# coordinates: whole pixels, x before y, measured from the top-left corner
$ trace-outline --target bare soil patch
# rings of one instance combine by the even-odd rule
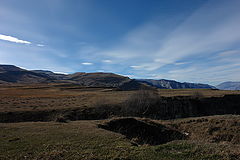
[[[108,130],[120,133],[126,136],[126,138],[130,139],[137,143],[138,144],[144,144],[157,145],[166,143],[175,140],[179,140],[186,139],[186,135],[174,129],[172,129],[161,124],[156,123],[149,121],[145,121],[133,118],[120,118],[116,119],[113,119],[103,124],[99,124],[98,127]]]

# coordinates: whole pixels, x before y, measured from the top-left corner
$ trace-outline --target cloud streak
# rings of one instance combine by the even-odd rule
[[[240,32],[238,28],[240,25],[240,11],[238,7],[240,5],[240,1],[236,0],[227,1],[219,0],[210,0],[196,10],[188,17],[183,21],[174,27],[172,25],[171,30],[167,30],[161,22],[154,20],[146,23],[131,31],[123,37],[122,41],[115,46],[107,50],[102,51],[103,55],[108,56],[116,62],[123,64],[128,65],[130,70],[136,75],[146,75],[152,73],[162,75],[167,75],[167,77],[171,77],[185,79],[184,75],[196,77],[203,77],[194,73],[202,70],[206,71],[204,76],[204,80],[215,75],[222,78],[224,74],[228,75],[233,72],[226,73],[223,68],[228,68],[229,62],[240,58],[239,51],[234,51],[239,48],[240,40]],[[225,59],[217,59],[215,58],[220,56],[223,57],[224,55],[235,56],[234,60],[228,57],[229,60]],[[218,74],[214,74],[217,70],[211,68],[217,67],[221,65],[222,72]],[[215,61],[209,61],[209,57],[217,60]],[[191,69],[184,70],[187,65]],[[198,63],[196,66],[191,62]],[[224,52],[220,55],[215,54]],[[207,62],[207,65],[201,65]],[[229,77],[237,77],[233,75]],[[233,51],[228,51],[226,50],[235,50]]]
[[[41,44],[37,44],[38,47],[44,47],[46,45]]]
[[[80,64],[84,65],[93,65],[93,63],[87,62],[84,62]]]
[[[101,61],[104,63],[112,63],[112,61],[108,59],[104,60]]]
[[[18,38],[6,35],[0,34],[0,40],[8,41],[11,42],[23,44],[31,44],[31,42],[19,39]]]
[[[196,10],[190,9],[191,5],[183,8],[175,8],[176,12],[169,11],[162,15],[162,11],[154,13],[155,15],[141,19],[141,22],[128,26],[120,32],[119,36],[112,35],[111,31],[111,27],[85,27],[85,21],[89,20],[89,14],[82,14],[84,22],[77,21],[73,21],[74,17],[68,21],[66,26],[62,22],[61,15],[67,1],[63,3],[59,10],[57,8],[53,15],[48,17],[43,25],[40,17],[29,16],[28,12],[23,12],[10,8],[0,7],[0,17],[2,24],[0,27],[1,32],[0,36],[0,40],[13,43],[0,43],[0,60],[3,62],[13,63],[21,65],[25,63],[30,66],[39,65],[39,67],[46,65],[58,66],[58,72],[61,66],[69,66],[69,69],[64,69],[65,72],[83,70],[87,72],[91,71],[101,70],[134,76],[144,78],[167,78],[182,81],[197,81],[210,83],[225,79],[230,80],[240,78],[234,71],[239,71],[240,51],[240,33],[239,29],[240,23],[240,12],[239,8],[240,4],[240,0],[208,0],[200,4]],[[104,33],[102,28],[109,28],[107,35],[113,39],[108,39],[101,34],[101,38],[98,37],[98,32]],[[44,59],[39,63],[33,63],[32,59],[37,62],[40,58]],[[30,41],[21,39],[22,36],[27,37]],[[118,26],[113,31],[117,33]],[[24,59],[18,59],[25,54]],[[17,37],[18,33],[21,33],[21,37]],[[31,45],[17,45],[19,44],[33,44]],[[186,14],[182,13],[189,9]],[[51,2],[53,8],[55,3]],[[15,48],[14,52],[10,49]],[[47,63],[43,62],[48,59]],[[71,9],[74,11],[75,7]]]
[[[196,11],[181,24],[172,31],[163,39],[161,37],[161,23],[155,22],[150,22],[142,26],[128,34],[124,39],[124,42],[113,49],[107,52],[111,56],[123,59],[134,58],[142,58],[141,56],[148,60],[153,60],[149,65],[154,65],[152,62],[156,65],[160,67],[166,64],[172,63],[186,56],[202,53],[208,53],[220,50],[226,48],[235,42],[240,40],[240,32],[237,27],[240,26],[240,13],[237,6],[240,5],[239,1],[233,0],[227,5],[223,3],[218,4],[218,1],[212,1]],[[215,6],[217,9],[212,10],[212,6]],[[147,64],[143,65],[148,69]],[[156,61],[157,58],[160,61]],[[158,68],[157,66],[152,68]],[[224,14],[228,12],[228,14]]]

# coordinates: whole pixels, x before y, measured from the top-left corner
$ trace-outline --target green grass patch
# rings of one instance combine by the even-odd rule
[[[88,160],[106,160],[110,159],[115,160],[184,160],[217,160],[222,159],[225,157],[213,149],[208,150],[208,145],[200,145],[186,141],[174,141],[166,144],[154,146],[145,145],[139,146],[133,146],[128,139],[126,139],[123,135],[97,128],[95,121],[75,121],[77,122],[63,123],[48,122],[22,123],[0,124],[0,160],[19,159],[19,160],[26,159],[46,159],[50,160],[57,159],[71,160],[75,159]]]

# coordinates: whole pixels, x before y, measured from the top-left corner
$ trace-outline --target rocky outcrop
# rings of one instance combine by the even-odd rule
[[[217,89],[213,86],[211,86],[207,84],[193,83],[189,83],[185,82],[183,83],[171,80],[159,79],[161,80],[145,79],[139,79],[138,81],[142,82],[155,87],[162,89],[190,89],[188,88],[195,89]]]

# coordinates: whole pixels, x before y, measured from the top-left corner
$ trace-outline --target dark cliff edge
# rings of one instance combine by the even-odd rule
[[[143,112],[135,112],[131,110],[125,110],[125,104],[120,104],[112,106],[103,105],[85,109],[81,108],[54,110],[25,111],[19,112],[0,112],[0,122],[4,123],[15,122],[38,121],[53,121],[58,119],[59,117],[65,120],[72,120],[70,121],[79,120],[92,120],[105,119],[109,118],[113,116],[121,116],[126,117],[130,116],[139,117],[145,117],[155,119],[170,119],[191,117],[206,116],[214,115],[233,114],[240,114],[240,95],[226,95],[223,97],[199,98],[187,97],[161,97],[153,105],[149,105],[147,109]]]
[[[192,117],[207,116],[214,115],[235,114],[240,114],[240,95],[226,95],[223,97],[199,98],[187,97],[161,97],[159,101],[156,102],[156,104],[149,107],[148,110],[141,115],[135,115],[141,117],[146,117],[156,119],[170,119],[181,118]]]

